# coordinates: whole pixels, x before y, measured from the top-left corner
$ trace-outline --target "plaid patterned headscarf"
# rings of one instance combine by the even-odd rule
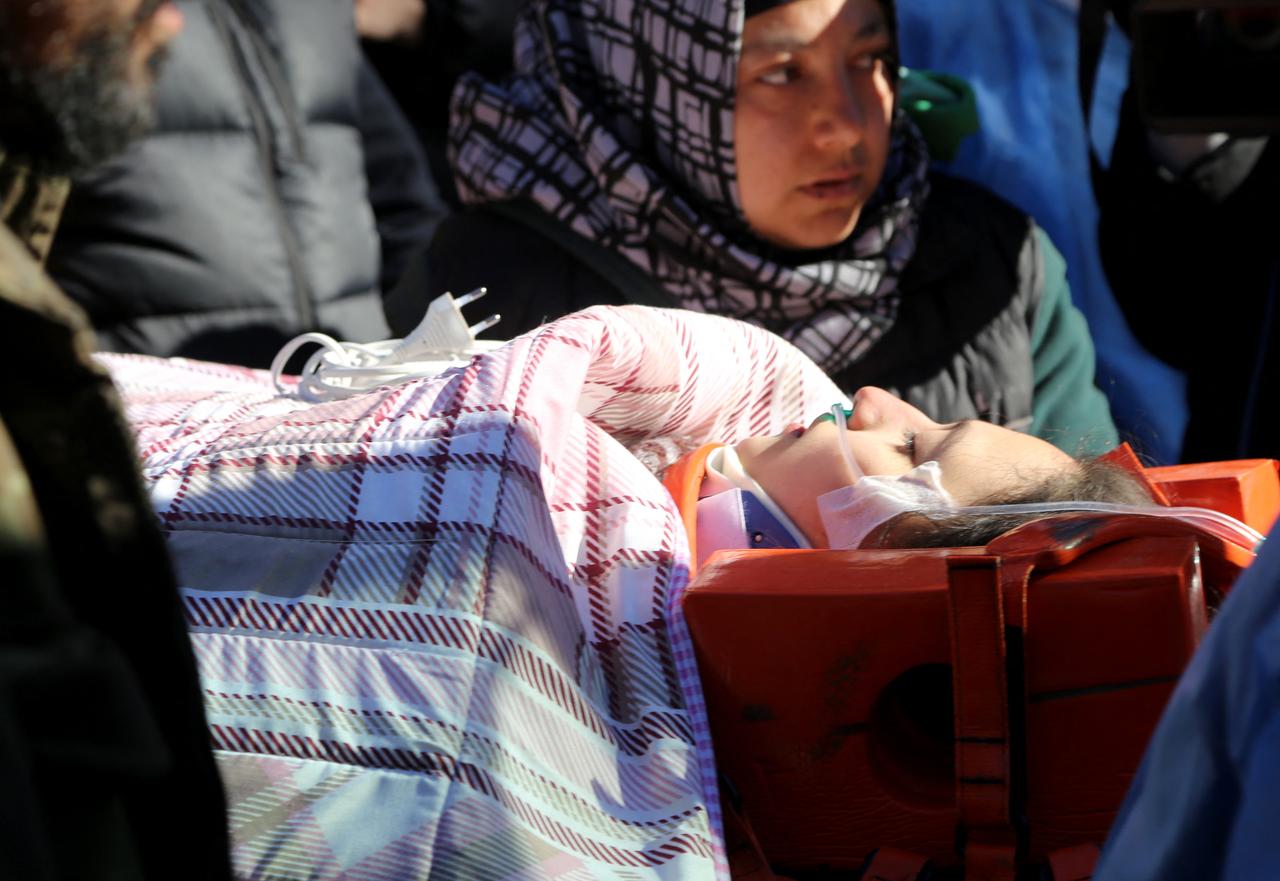
[[[916,126],[898,109],[892,125],[890,156],[882,181],[849,240],[818,252],[786,252],[758,238],[748,230],[737,193],[733,112],[744,0],[535,0],[526,6],[516,29],[516,74],[499,85],[469,74],[459,81],[452,99],[450,155],[461,199],[470,204],[526,199],[584,237],[625,256],[648,273],[687,308],[749,320],[784,336],[833,375],[862,356],[892,325],[900,306],[896,279],[914,253],[919,215],[927,194],[927,150]]]

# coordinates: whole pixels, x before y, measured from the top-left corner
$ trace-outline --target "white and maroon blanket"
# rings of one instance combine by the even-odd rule
[[[175,560],[202,675],[210,726],[229,797],[237,874],[246,879],[657,879],[726,877],[711,749],[694,663],[677,600],[687,581],[688,548],[673,501],[625,446],[658,437],[728,440],[776,431],[826,410],[839,393],[814,365],[778,338],[743,323],[687,312],[603,306],[556,321],[442,376],[319,406],[276,396],[266,373],[195,362],[104,355],[126,401],[152,499]]]

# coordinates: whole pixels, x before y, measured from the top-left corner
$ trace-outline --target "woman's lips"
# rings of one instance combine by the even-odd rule
[[[846,198],[858,195],[861,191],[863,178],[861,174],[851,174],[846,176],[834,177],[805,185],[798,188],[805,194],[818,199],[835,199]]]

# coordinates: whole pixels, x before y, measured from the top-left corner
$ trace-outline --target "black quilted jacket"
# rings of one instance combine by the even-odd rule
[[[186,22],[157,84],[157,130],[118,159],[76,182],[49,260],[49,271],[69,296],[87,310],[104,349],[265,365],[283,341],[302,331],[322,329],[342,339],[365,340],[387,337],[379,292],[399,274],[409,250],[428,239],[441,213],[415,137],[362,55],[355,38],[351,0],[178,0]]]

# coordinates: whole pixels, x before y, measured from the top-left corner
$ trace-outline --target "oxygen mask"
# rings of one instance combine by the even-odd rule
[[[1056,514],[1085,512],[1134,515],[1178,520],[1252,553],[1256,552],[1265,537],[1252,527],[1222,512],[1200,507],[1121,504],[1089,500],[1046,501],[1010,504],[980,504],[958,505],[944,487],[939,461],[928,461],[899,476],[866,475],[853,455],[848,430],[837,433],[841,452],[854,480],[850,484],[819,496],[817,506],[830,548],[837,549],[855,549],[880,526],[902,513],[915,511],[928,517],[979,516],[1022,516],[1029,520]],[[836,404],[831,411],[838,427],[845,425],[853,413]]]
[[[836,403],[830,411],[838,429],[837,435],[843,459],[854,479],[851,484],[818,496],[817,505],[829,546],[834,549],[855,549],[878,527],[901,513],[926,509],[954,509],[954,502],[942,485],[940,464],[935,461],[928,461],[901,475],[866,475],[858,463],[851,448],[847,426],[854,411]]]

